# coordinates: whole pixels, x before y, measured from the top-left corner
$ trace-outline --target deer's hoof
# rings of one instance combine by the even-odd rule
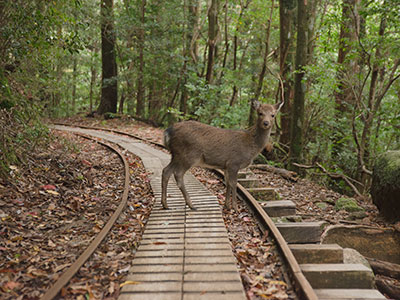
[[[197,208],[192,206],[190,206],[190,209],[194,211],[197,211]]]

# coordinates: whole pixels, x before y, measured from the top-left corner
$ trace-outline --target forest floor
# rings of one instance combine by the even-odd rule
[[[118,157],[96,143],[71,134],[54,131],[55,138],[51,139],[49,148],[33,151],[27,159],[25,169],[12,165],[10,181],[0,180],[0,254],[0,299],[39,299],[47,289],[77,257],[99,231],[119,204],[119,197],[122,192],[123,170]],[[123,284],[138,244],[154,200],[149,183],[148,175],[137,157],[125,153],[131,167],[131,190],[127,207],[107,238],[86,264],[61,292],[64,299],[116,299]],[[242,278],[249,299],[295,299],[294,293],[284,282],[284,272],[275,247],[268,237],[260,232],[246,209],[242,206],[239,214],[223,213],[235,255],[238,259]],[[383,227],[393,226],[379,217],[376,207],[365,199],[358,199],[358,204],[365,209],[365,214],[355,217],[344,211],[336,211],[332,203],[344,196],[305,179],[292,182],[269,172],[257,171],[258,176],[276,189],[283,199],[294,200],[300,213],[308,220],[325,220],[332,224],[341,223],[353,223]],[[135,134],[157,142],[162,142],[162,130],[128,119],[101,120],[74,117],[63,121],[73,124],[107,127]],[[222,206],[224,200],[225,186],[213,173],[196,167],[193,172],[197,178],[216,194]]]
[[[277,174],[261,170],[253,170],[266,185],[275,188],[282,199],[287,200],[291,200],[296,203],[296,208],[303,219],[309,221],[316,220],[323,220],[332,224],[356,224],[369,226],[388,227],[396,228],[400,232],[400,224],[394,224],[387,222],[379,215],[379,211],[373,203],[371,198],[366,196],[362,197],[354,197],[358,205],[364,209],[364,213],[353,213],[342,210],[336,210],[334,205],[338,199],[343,197],[348,198],[350,197],[334,191],[324,186],[307,179],[300,178],[294,182],[286,179]],[[93,118],[79,118],[76,117],[63,120],[70,124],[94,126],[107,128],[111,128],[134,134],[143,138],[160,143],[163,143],[163,129],[153,127],[147,124],[129,119],[125,119],[101,120]],[[326,203],[326,205],[321,205],[321,203]]]

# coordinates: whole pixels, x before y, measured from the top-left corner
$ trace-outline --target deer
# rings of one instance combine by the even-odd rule
[[[164,209],[168,209],[167,200],[167,186],[172,173],[174,175],[177,185],[182,193],[186,204],[191,209],[196,210],[191,201],[184,184],[184,174],[192,167],[196,166],[215,169],[220,169],[224,171],[226,186],[225,208],[231,210],[233,208],[236,212],[238,211],[237,200],[237,179],[239,170],[248,167],[256,156],[265,148],[269,140],[275,117],[283,105],[283,101],[274,105],[252,101],[252,105],[258,116],[255,125],[245,130],[223,129],[191,120],[176,123],[164,131],[164,144],[171,153],[171,162],[162,170],[162,189],[161,202]]]

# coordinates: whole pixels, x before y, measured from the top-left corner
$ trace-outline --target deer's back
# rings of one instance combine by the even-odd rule
[[[166,145],[171,152],[172,156],[186,164],[191,166],[195,165],[204,166],[216,167],[225,169],[228,164],[239,165],[241,168],[250,163],[253,158],[258,152],[254,145],[251,136],[248,131],[238,130],[222,129],[194,121],[186,121],[177,123],[165,131],[165,139]]]

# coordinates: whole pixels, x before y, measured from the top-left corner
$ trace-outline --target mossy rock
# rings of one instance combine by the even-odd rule
[[[397,151],[389,151],[380,155],[376,161],[373,171],[372,179],[371,194],[374,203],[378,208],[383,216],[385,218],[389,221],[400,221],[400,150]]]
[[[358,205],[356,201],[354,199],[350,198],[346,198],[342,197],[336,201],[335,208],[337,211],[342,210],[344,210],[348,212],[353,212],[364,211],[364,209]]]
[[[323,210],[327,209],[328,205],[327,203],[323,202],[318,202],[314,204],[319,208]]]

